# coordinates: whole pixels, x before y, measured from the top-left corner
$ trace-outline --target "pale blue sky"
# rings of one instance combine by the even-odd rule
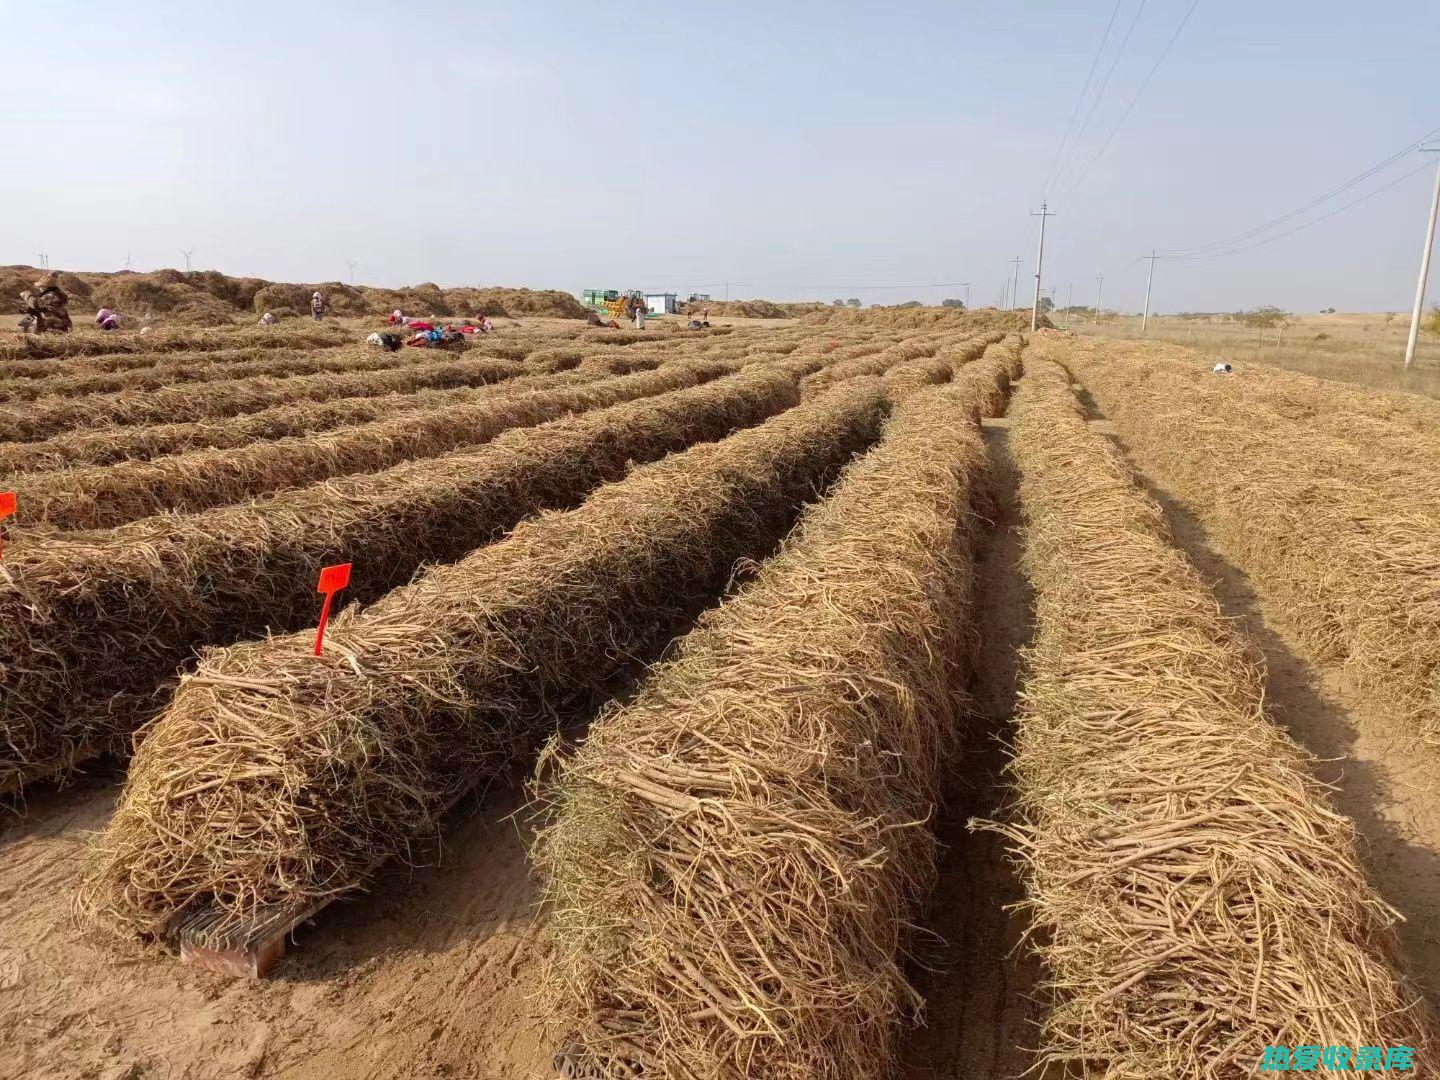
[[[1022,255],[1022,296],[1034,265],[1034,209],[1115,1],[653,4],[426,2],[55,3],[31,32],[27,5],[9,4],[0,134],[11,166],[0,172],[0,262],[33,262],[43,249],[57,268],[119,269],[129,251],[138,270],[182,263],[178,248],[194,248],[196,266],[293,281],[344,278],[352,256],[362,282],[671,288],[786,298],[941,299],[959,288],[876,288],[974,281],[975,303],[995,303],[1011,257]],[[1046,283],[1089,303],[1104,271],[1106,306],[1138,309],[1144,289],[1143,251],[1192,248],[1246,231],[1335,187],[1440,125],[1440,21],[1432,0],[1371,4],[1282,0],[1203,0],[1104,154],[1089,166],[1192,2],[1147,0],[1070,164],[1052,184]],[[1432,174],[1425,172],[1297,235],[1231,257],[1161,263],[1155,280],[1158,309],[1226,309],[1271,302],[1296,310],[1409,308]],[[1299,224],[1425,163],[1416,153],[1288,225]],[[1122,0],[1092,95],[1142,0]]]

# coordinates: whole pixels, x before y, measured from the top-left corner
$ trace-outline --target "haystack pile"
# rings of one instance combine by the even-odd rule
[[[1169,541],[1161,509],[1142,494],[1116,448],[1085,424],[1062,370],[1027,354],[1027,372],[1011,411],[1026,531],[1025,566],[1036,591],[1036,627],[1012,768],[1018,797],[1017,820],[1005,828],[1016,841],[1055,1001],[1046,1029],[1045,1058],[1068,1074],[1134,1080],[1159,1076],[1188,1080],[1253,1075],[1266,1046],[1410,1046],[1423,1058],[1426,1025],[1416,997],[1399,972],[1391,926],[1397,918],[1362,877],[1352,822],[1334,811],[1302,752],[1264,715],[1262,671],[1193,568]]]
[[[900,967],[908,927],[933,875],[933,841],[925,825],[936,802],[939,773],[962,721],[975,501],[985,462],[973,390],[945,386],[915,390],[897,405],[880,444],[849,469],[828,500],[809,510],[782,550],[736,598],[706,615],[632,703],[600,718],[550,791],[555,817],[537,847],[552,912],[547,986],[553,1014],[571,1023],[573,1040],[559,1055],[569,1075],[857,1080],[891,1076],[898,1024],[920,1006]]]
[[[332,624],[323,657],[312,656],[310,633],[209,652],[141,744],[112,824],[97,843],[97,865],[86,890],[88,908],[123,930],[144,932],[197,905],[212,905],[237,921],[267,905],[311,904],[364,885],[378,855],[403,856],[417,836],[433,831],[450,796],[487,780],[554,724],[566,698],[605,679],[725,587],[737,560],[763,556],[829,474],[875,437],[883,416],[880,386],[856,382],[757,427],[642,468],[566,513],[543,515],[522,525],[505,540],[449,566],[436,567],[367,610],[348,609]],[[769,377],[774,397],[794,391]]]

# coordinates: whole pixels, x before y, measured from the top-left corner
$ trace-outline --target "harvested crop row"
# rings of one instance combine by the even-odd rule
[[[44,439],[66,430],[109,424],[167,423],[236,415],[295,400],[316,401],[348,396],[404,393],[425,388],[448,388],[483,385],[526,374],[531,370],[519,361],[484,357],[454,359],[370,372],[326,373],[282,379],[262,379],[212,383],[135,393],[123,393],[73,398],[42,398],[30,403],[0,405],[0,429],[16,442]]]
[[[20,497],[15,520],[22,526],[46,525],[62,529],[100,529],[169,511],[193,512],[346,475],[374,472],[402,462],[484,444],[500,432],[686,387],[731,373],[732,365],[726,362],[687,361],[668,364],[658,370],[589,381],[580,385],[496,395],[332,431],[223,449],[208,449],[143,461],[12,477],[10,482]]]
[[[1075,370],[1131,446],[1175,485],[1247,573],[1276,594],[1293,614],[1294,628],[1320,658],[1341,661],[1355,682],[1388,703],[1430,740],[1440,739],[1440,548],[1440,505],[1431,476],[1402,462],[1386,461],[1352,444],[1248,404],[1243,385],[1217,378],[1203,391],[1159,368],[1140,378],[1141,360],[1112,358],[1095,364],[1081,360]]]
[[[1307,430],[1341,439],[1364,451],[1365,464],[1399,475],[1409,471],[1422,486],[1430,487],[1435,470],[1440,469],[1440,403],[1413,394],[1376,391],[1258,364],[1245,364],[1236,375],[1221,379],[1212,374],[1213,358],[1185,348],[1149,343],[1075,341],[1067,343],[1085,363],[1104,363],[1110,355],[1121,361],[1138,380],[1148,381],[1154,372],[1171,388],[1187,382],[1192,394],[1227,397],[1229,410],[1242,406],[1269,410],[1290,423],[1302,423]],[[1384,455],[1375,454],[1376,447],[1385,447]]]
[[[314,904],[365,885],[379,855],[403,856],[417,837],[432,832],[449,797],[486,780],[552,729],[567,697],[603,681],[724,588],[738,559],[761,557],[778,540],[804,501],[877,432],[883,415],[881,389],[874,383],[850,385],[754,428],[637,470],[595,493],[577,509],[524,522],[510,537],[453,565],[438,567],[366,610],[348,609],[332,626],[323,657],[311,656],[307,634],[209,652],[141,743],[115,817],[98,844],[97,866],[86,887],[87,907],[132,933],[154,931],[177,913],[211,905],[238,921],[264,907]]]
[[[1192,566],[1170,542],[1161,509],[1141,492],[1118,450],[1087,425],[1059,367],[1031,359],[1011,411],[1026,530],[1025,566],[1036,591],[1036,626],[1013,761],[1018,820],[1003,829],[1016,841],[1054,997],[1043,1054],[1070,1074],[1130,1080],[1160,1076],[1189,1080],[1253,1075],[1267,1046],[1422,1046],[1425,1022],[1396,962],[1392,912],[1368,885],[1358,865],[1354,825],[1332,809],[1304,754],[1264,715],[1262,670]]]
[[[10,374],[4,369],[4,362],[34,358],[128,354],[149,354],[176,351],[209,351],[250,346],[266,348],[318,348],[343,344],[353,340],[353,332],[332,324],[305,325],[293,323],[283,328],[158,329],[146,334],[84,330],[69,334],[25,335],[0,345],[0,377]]]
[[[306,352],[275,352],[254,360],[236,360],[226,364],[211,364],[208,358],[185,365],[167,365],[110,373],[80,373],[0,382],[0,402],[34,401],[46,397],[67,398],[98,394],[150,391],[202,383],[336,373],[340,374],[408,368],[432,362],[436,354],[426,350],[404,349],[397,353],[353,345],[344,347]],[[466,350],[472,359],[480,356],[523,361],[526,350],[512,345]]]
[[[882,375],[890,368],[897,364],[915,359],[934,356],[938,347],[935,342],[917,339],[889,345],[877,352],[867,352],[830,363],[822,370],[806,378],[802,384],[802,396],[811,396],[822,393],[838,383],[847,379],[864,376]]]
[[[898,1025],[920,1005],[901,968],[907,929],[933,881],[934,841],[924,824],[936,804],[939,774],[963,722],[975,501],[986,458],[971,390],[942,387],[918,390],[898,404],[878,446],[850,467],[828,500],[810,509],[783,549],[737,597],[706,615],[630,704],[599,719],[554,786],[552,822],[536,846],[552,913],[547,988],[553,1015],[571,1025],[567,1075],[879,1079],[892,1075]]]
[[[261,503],[142,520],[115,529],[6,544],[7,585],[0,593],[0,678],[7,690],[0,702],[0,791],[94,753],[123,751],[130,732],[158,707],[157,696],[198,648],[306,626],[316,617],[315,576],[323,564],[352,561],[357,569],[345,597],[365,603],[404,583],[422,564],[451,561],[492,540],[535,510],[572,505],[596,486],[622,476],[630,462],[648,460],[759,421],[796,403],[798,375],[775,364],[703,385],[501,435],[483,447],[279,494]]]
[[[420,413],[457,404],[542,389],[584,385],[605,378],[603,374],[568,371],[558,375],[520,376],[500,382],[442,390],[423,390],[285,404],[235,416],[178,423],[112,425],[66,431],[41,441],[0,443],[0,474],[41,471],[69,467],[151,459],[201,449],[243,447],[257,441],[299,436],[414,413]]]
[[[604,370],[570,370],[570,359],[583,353],[557,350],[558,358],[543,350],[527,355],[525,366],[542,374],[515,377],[498,384],[298,402],[224,418],[152,425],[124,424],[67,431],[40,441],[0,443],[0,474],[149,459],[208,448],[244,447],[256,441],[298,436],[479,400],[494,400],[496,396],[578,386],[609,377]],[[746,353],[732,363],[736,370],[757,359]],[[729,362],[704,352],[693,355],[712,363]],[[679,363],[692,358],[690,353],[675,353]],[[561,372],[555,375],[543,374],[553,369]]]

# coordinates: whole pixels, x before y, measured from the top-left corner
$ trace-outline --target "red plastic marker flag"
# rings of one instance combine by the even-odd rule
[[[7,492],[0,492],[0,520],[10,517],[15,513],[17,504],[16,495],[12,490]]]
[[[328,622],[335,593],[345,588],[349,584],[352,564],[347,563],[323,567],[319,577],[317,592],[324,594],[325,598],[320,616],[314,650],[316,656],[321,655],[323,640],[326,626]]]

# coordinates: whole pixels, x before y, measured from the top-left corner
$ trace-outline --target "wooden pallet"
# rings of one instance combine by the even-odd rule
[[[301,925],[314,917],[336,898],[327,897],[304,904],[265,907],[236,925],[226,913],[209,908],[181,916],[160,931],[160,936],[178,943],[181,961],[199,968],[240,977],[264,978],[285,956],[287,940]],[[437,813],[437,819],[447,815],[461,799],[475,790],[473,786],[450,795]],[[368,880],[389,860],[387,855],[369,865],[362,876]]]
[[[287,939],[301,924],[312,917],[328,904],[328,898],[305,906],[280,906],[264,909],[238,925],[225,926],[229,920],[223,913],[213,909],[198,912],[182,920],[172,932],[179,944],[181,961],[199,968],[241,977],[260,978],[265,977],[285,955]]]

